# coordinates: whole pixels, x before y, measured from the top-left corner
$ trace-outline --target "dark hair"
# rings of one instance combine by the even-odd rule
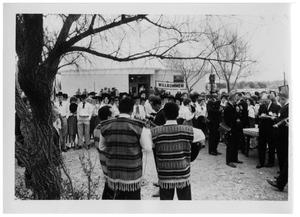
[[[122,99],[121,100],[119,103],[119,109],[120,113],[124,113],[129,114],[133,111],[134,102],[135,101],[131,99],[133,98],[127,97],[126,97]]]
[[[78,105],[77,104],[72,102],[69,107],[69,109],[71,113],[75,113],[77,110]]]
[[[251,106],[252,104],[254,107],[254,102],[252,98],[247,98],[247,100],[249,100]]]
[[[70,99],[70,103],[77,102],[77,98],[74,96],[73,95]]]
[[[235,94],[238,95],[236,96],[243,97],[243,94],[239,92]]]
[[[175,97],[173,95],[169,95],[168,98],[170,102],[171,99],[174,103],[175,101]]]
[[[142,98],[141,96],[140,101],[140,103],[144,101],[145,102],[146,102],[146,98]]]
[[[184,106],[188,105],[191,101],[191,99],[187,98],[183,100],[183,104]]]
[[[151,101],[153,106],[157,105],[161,105],[161,98],[158,96],[153,96],[151,99]]]
[[[190,96],[192,102],[196,102],[196,101],[199,96],[199,94],[198,93],[194,93],[190,95]]]
[[[105,106],[101,107],[98,111],[98,117],[100,120],[101,121],[107,120],[109,116],[110,117],[112,114],[112,113],[110,109],[110,106]]]
[[[176,120],[176,119],[178,116],[179,112],[179,108],[177,104],[172,102],[169,102],[165,104],[164,109],[164,113],[167,120]]]
[[[270,91],[270,95],[271,93],[275,93],[274,94],[276,98],[277,94],[275,91]]]

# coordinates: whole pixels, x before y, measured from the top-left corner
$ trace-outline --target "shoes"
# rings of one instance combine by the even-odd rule
[[[158,183],[156,182],[152,184],[154,185],[152,186],[159,187]]]
[[[234,163],[243,164],[243,161],[236,160],[238,161],[234,162]]]
[[[160,193],[158,189],[158,191],[151,196],[153,197],[160,197]]]
[[[283,191],[284,189],[284,187],[279,186],[276,181],[275,181],[268,179],[267,178],[267,182],[274,187],[276,187],[279,191]]]
[[[216,156],[218,155],[217,152],[211,152],[208,154]]]
[[[274,165],[274,164],[269,163],[264,166],[270,168],[275,166]]]
[[[67,152],[67,148],[63,148],[65,149],[62,149],[62,152]]]
[[[230,162],[231,163],[227,163],[227,165],[233,168],[236,168],[236,165],[234,163]]]
[[[263,167],[265,166],[261,164],[259,164],[255,167],[258,169],[262,168]]]
[[[223,154],[219,152],[215,152],[218,154],[216,155],[221,155]]]
[[[148,181],[146,179],[142,179],[141,182],[141,186],[145,186],[148,185]]]

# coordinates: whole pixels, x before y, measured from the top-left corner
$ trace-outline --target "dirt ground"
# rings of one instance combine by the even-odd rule
[[[207,147],[201,150],[196,160],[192,163],[191,174],[192,199],[195,200],[288,200],[288,187],[285,188],[284,192],[280,192],[275,189],[266,182],[266,178],[273,178],[277,173],[278,167],[256,169],[257,159],[257,150],[250,150],[249,157],[239,154],[239,160],[243,161],[243,164],[238,164],[236,169],[226,166],[225,161],[225,145],[221,143],[218,149],[223,155],[215,156],[208,155]],[[76,189],[87,184],[87,178],[84,174],[78,155],[88,152],[85,150],[70,150],[63,154],[65,162]],[[159,189],[152,184],[157,181],[157,176],[152,152],[144,154],[144,176],[146,183],[142,188],[142,200],[158,200],[158,197],[152,197],[153,193],[157,192]],[[95,189],[95,193],[99,199],[101,198],[104,182],[103,175],[100,164],[98,153],[95,148],[89,150],[91,159],[95,167],[92,174],[93,180],[99,184]],[[24,170],[16,166],[16,177],[23,176]]]

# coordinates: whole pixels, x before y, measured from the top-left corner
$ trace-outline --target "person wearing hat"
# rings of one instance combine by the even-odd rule
[[[67,120],[69,112],[69,103],[65,100],[64,99],[64,95],[66,98],[66,94],[64,94],[61,92],[59,92],[56,96],[58,97],[58,101],[54,103],[56,104],[55,105],[58,110],[59,115],[61,122],[61,129],[59,130],[60,146],[60,147],[63,152],[67,151],[66,142],[67,144],[67,133],[68,127]]]
[[[81,101],[78,105],[77,112],[77,118],[78,138],[78,147],[76,148],[82,148],[83,146],[84,144],[84,146],[87,150],[90,144],[90,122],[93,110],[93,108],[91,104],[86,101],[87,95],[85,94],[84,93],[81,97]]]
[[[289,98],[287,93],[279,93],[279,102],[282,106],[279,112],[278,118],[276,118],[276,123],[272,126],[275,128],[278,135],[278,140],[276,145],[278,162],[280,171],[279,176],[275,179],[277,180],[267,180],[269,184],[275,187],[281,191],[283,191],[285,186],[288,182],[288,165],[289,143],[288,139],[289,129],[289,102],[288,98]]]

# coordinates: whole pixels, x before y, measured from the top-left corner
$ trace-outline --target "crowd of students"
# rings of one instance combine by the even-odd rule
[[[244,153],[247,142],[243,133],[243,128],[259,128],[258,146],[259,162],[257,168],[274,167],[275,149],[277,153],[280,171],[275,180],[268,180],[268,182],[282,191],[287,182],[288,156],[288,94],[278,94],[274,91],[251,94],[242,92],[223,93],[199,94],[195,92],[191,94],[178,92],[174,96],[167,92],[148,93],[141,91],[138,96],[132,96],[127,93],[119,93],[115,88],[111,92],[106,88],[98,93],[84,91],[81,95],[79,91],[73,96],[69,98],[66,94],[58,93],[54,106],[59,115],[55,127],[59,133],[62,152],[72,148],[79,149],[83,147],[87,149],[91,146],[91,137],[97,143],[102,144],[102,153],[105,148],[104,140],[117,146],[126,141],[120,142],[117,138],[122,138],[125,128],[121,130],[122,118],[127,118],[125,122],[131,126],[135,133],[141,137],[140,143],[142,148],[147,149],[147,139],[141,139],[148,133],[143,129],[155,129],[159,126],[174,125],[192,127],[185,129],[174,129],[185,139],[181,141],[193,140],[191,135],[192,129],[199,129],[203,134],[206,141],[201,143],[200,148],[208,143],[208,153],[214,156],[222,154],[218,151],[218,144],[222,141],[226,143],[226,164],[234,169],[237,163],[243,163],[238,158],[238,150]],[[170,199],[174,193],[167,190],[179,186],[178,199],[190,199],[189,188],[184,187],[190,186],[188,179],[181,178],[182,182],[174,184],[174,180],[159,181],[161,199]],[[106,174],[107,179],[103,199],[109,199],[113,189],[120,193],[129,189],[137,190],[138,182],[133,185],[126,185],[130,180],[124,184],[115,182],[114,176],[110,177]],[[159,179],[165,179],[165,175],[162,171],[169,170],[165,168],[161,169],[157,162],[163,162],[164,154],[157,150],[153,150]],[[107,119],[119,120],[112,125],[108,124],[108,130],[111,126],[116,133],[108,133],[101,122]],[[121,163],[125,153],[131,153],[123,149],[123,154],[114,152],[103,154],[102,162],[109,156],[118,156]],[[156,143],[159,136],[156,131],[152,130],[152,146]],[[175,132],[169,129],[164,135],[170,133],[171,137],[164,137],[176,144],[173,136]],[[165,147],[161,149],[171,150],[166,140],[161,138]],[[120,173],[120,165],[116,164],[111,166],[118,169],[111,174]],[[119,101],[130,99],[127,103],[123,102],[123,109]],[[268,152],[268,163],[264,161]],[[118,158],[109,160],[117,162]],[[183,185],[184,191],[179,191]],[[140,198],[134,194],[133,198]],[[184,175],[189,176],[189,171]],[[130,177],[127,173],[124,177]],[[103,171],[107,170],[105,165]],[[134,120],[139,122],[130,122]],[[188,168],[179,168],[183,170]]]

